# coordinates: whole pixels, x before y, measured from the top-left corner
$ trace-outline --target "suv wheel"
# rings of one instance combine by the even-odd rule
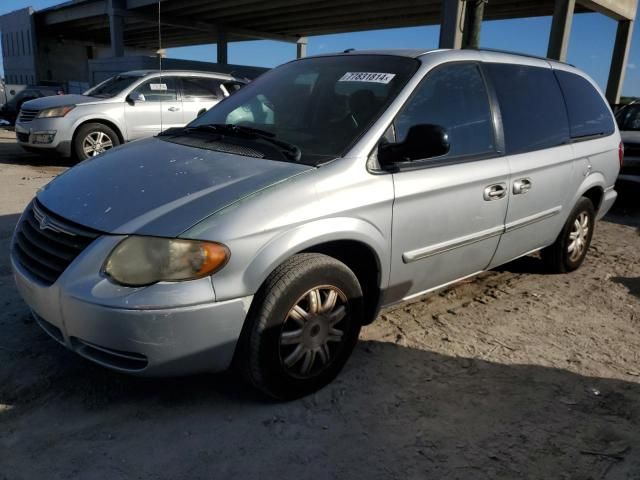
[[[109,127],[100,123],[89,123],[80,127],[76,133],[74,141],[74,150],[76,155],[79,160],[83,160],[100,154],[120,144],[118,135]]]
[[[246,379],[259,390],[277,399],[294,399],[320,389],[334,379],[349,358],[357,341],[363,317],[363,303],[361,287],[355,275],[346,265],[331,257],[320,254],[309,253],[295,255],[275,270],[269,277],[254,300],[236,357]]]
[[[593,204],[588,198],[582,197],[575,206],[560,234],[554,244],[542,250],[541,255],[543,260],[549,269],[554,272],[561,273],[573,271],[580,267],[584,260],[591,242],[595,223],[595,210]]]

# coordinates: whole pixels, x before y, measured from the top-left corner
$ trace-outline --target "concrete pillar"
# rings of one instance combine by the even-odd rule
[[[573,18],[575,6],[575,0],[556,0],[554,10],[548,46],[547,56],[552,59],[558,60],[564,62],[566,61]]]
[[[308,41],[307,37],[301,37],[297,40],[296,45],[296,58],[299,59],[307,56],[307,49]]]
[[[629,52],[631,44],[634,20],[620,20],[618,24],[609,76],[606,93],[607,100],[613,105],[619,103],[626,71]]]
[[[218,28],[217,49],[217,63],[222,64],[228,64],[228,43],[227,41],[228,37],[227,32],[224,28]]]
[[[120,57],[124,56],[124,19],[120,12],[126,8],[126,3],[122,0],[109,0],[108,5],[108,11],[110,31],[110,38],[112,54],[115,57]]]
[[[487,0],[466,0],[464,26],[462,40],[462,48],[475,49],[479,48],[480,44],[480,39],[481,27],[483,19],[485,5]]]
[[[462,17],[464,0],[442,0],[442,15],[440,29],[439,48],[458,49],[462,48]]]

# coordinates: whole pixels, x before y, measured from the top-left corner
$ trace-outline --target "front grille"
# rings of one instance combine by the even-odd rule
[[[22,220],[16,229],[13,245],[13,255],[24,268],[37,279],[46,285],[53,284],[74,259],[96,238],[100,235],[99,232],[72,223],[47,210],[35,199],[29,206],[25,212]]]
[[[29,135],[30,134],[26,133],[16,132],[17,140],[24,143],[28,143],[29,141]]]
[[[30,109],[24,108],[22,108],[20,112],[19,118],[19,122],[29,122],[33,120],[37,115],[39,112],[39,110]]]

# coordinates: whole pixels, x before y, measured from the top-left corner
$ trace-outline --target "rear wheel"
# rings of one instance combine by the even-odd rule
[[[80,127],[76,133],[74,140],[74,151],[78,160],[84,160],[88,158],[96,156],[120,144],[119,138],[115,131],[106,125],[99,123],[89,123]]]
[[[335,259],[326,255],[309,253],[295,255],[272,273],[256,297],[245,326],[237,358],[246,379],[260,391],[278,399],[293,399],[313,392],[328,384],[340,371],[351,354],[357,341],[363,317],[363,305],[362,292],[356,276],[347,266]]]
[[[585,197],[582,197],[575,206],[560,234],[554,244],[542,250],[541,255],[543,260],[549,269],[554,272],[561,273],[573,271],[580,267],[584,260],[591,242],[595,223],[595,210],[591,201]]]

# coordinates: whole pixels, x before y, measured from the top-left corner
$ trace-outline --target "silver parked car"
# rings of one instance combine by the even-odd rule
[[[540,249],[549,269],[564,273],[578,268],[586,256],[597,219],[605,215],[617,196],[613,186],[619,169],[620,137],[612,113],[593,82],[574,66],[491,51],[437,51],[355,52],[300,59],[270,71],[189,124],[83,162],[52,181],[28,206],[16,227],[11,256],[17,286],[41,327],[61,344],[96,363],[126,373],[154,376],[221,370],[236,365],[253,385],[276,398],[293,398],[321,388],[338,374],[355,346],[361,326],[373,321],[382,307],[423,294]]]
[[[80,95],[51,96],[30,101],[23,104],[15,126],[17,141],[27,150],[42,153],[55,152],[64,156],[74,156],[80,160],[97,155],[124,142],[155,135],[167,128],[183,126],[245,84],[245,81],[226,74],[188,71],[131,71],[112,77]]]

